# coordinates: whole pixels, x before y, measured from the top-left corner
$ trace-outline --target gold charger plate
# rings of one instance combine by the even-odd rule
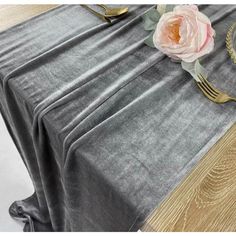
[[[229,54],[231,58],[235,65],[236,63],[236,22],[232,24],[229,29],[227,33],[226,40],[226,47]]]

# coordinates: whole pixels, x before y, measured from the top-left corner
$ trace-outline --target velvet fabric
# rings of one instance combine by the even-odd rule
[[[181,181],[209,149],[235,121],[236,115],[235,103],[215,104],[203,96],[190,74],[182,70],[181,65],[174,62],[157,50],[144,45],[144,41],[148,36],[148,32],[143,29],[142,15],[153,6],[149,5],[130,5],[128,14],[113,20],[111,24],[101,20],[79,5],[64,5],[0,33],[0,109],[10,133],[28,170],[36,192],[27,199],[13,203],[9,211],[12,216],[25,222],[25,231],[136,231],[148,215]],[[204,5],[199,8],[210,18],[216,31],[215,50],[201,61],[210,73],[209,79],[217,87],[235,96],[236,80],[235,76],[236,68],[230,60],[225,47],[225,38],[228,27],[236,20],[236,5]]]

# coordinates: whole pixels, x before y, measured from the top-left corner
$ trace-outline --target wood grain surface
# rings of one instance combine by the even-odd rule
[[[199,232],[206,231],[223,232],[227,231],[234,232],[236,231],[236,124],[227,131],[227,132],[211,149],[204,157],[191,173],[187,177],[164,201],[150,216],[141,231],[195,231]]]
[[[59,5],[50,5],[52,4],[46,5],[41,4],[39,5],[1,5],[0,3],[0,31],[2,31],[13,26],[31,18],[42,13],[58,6]]]
[[[142,228],[142,231],[236,231],[236,123],[211,149],[194,169],[187,177],[163,202],[148,218],[145,224]],[[0,5],[0,31],[4,30],[53,8],[59,5]]]

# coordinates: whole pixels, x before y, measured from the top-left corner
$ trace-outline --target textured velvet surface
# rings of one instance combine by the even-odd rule
[[[25,231],[122,231],[137,230],[148,215],[186,175],[209,149],[235,121],[236,114],[235,103],[215,104],[206,99],[199,90],[190,75],[182,70],[180,65],[173,62],[157,50],[147,47],[143,42],[148,35],[143,29],[141,16],[153,6],[137,5],[129,6],[130,13],[120,18],[113,20],[111,25],[97,18],[78,5],[64,6],[57,8],[8,30],[0,33],[0,108],[11,135],[31,176],[35,189],[35,194],[26,200],[15,202],[10,209],[10,214],[25,221]],[[212,5],[199,7],[212,20],[216,33],[216,43],[214,52],[203,59],[202,63],[209,71],[211,75],[209,79],[218,87],[236,96],[236,69],[227,55],[224,41],[228,27],[236,20],[236,5],[226,6]]]

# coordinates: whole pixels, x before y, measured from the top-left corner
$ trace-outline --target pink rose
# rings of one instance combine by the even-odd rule
[[[176,6],[172,12],[168,12],[163,14],[160,19],[156,27],[153,37],[153,42],[156,48],[163,52],[165,54],[174,59],[181,60],[187,62],[192,62],[204,55],[209,53],[213,50],[214,46],[214,38],[215,32],[212,27],[209,18],[199,11],[197,5],[179,5],[181,6]]]

